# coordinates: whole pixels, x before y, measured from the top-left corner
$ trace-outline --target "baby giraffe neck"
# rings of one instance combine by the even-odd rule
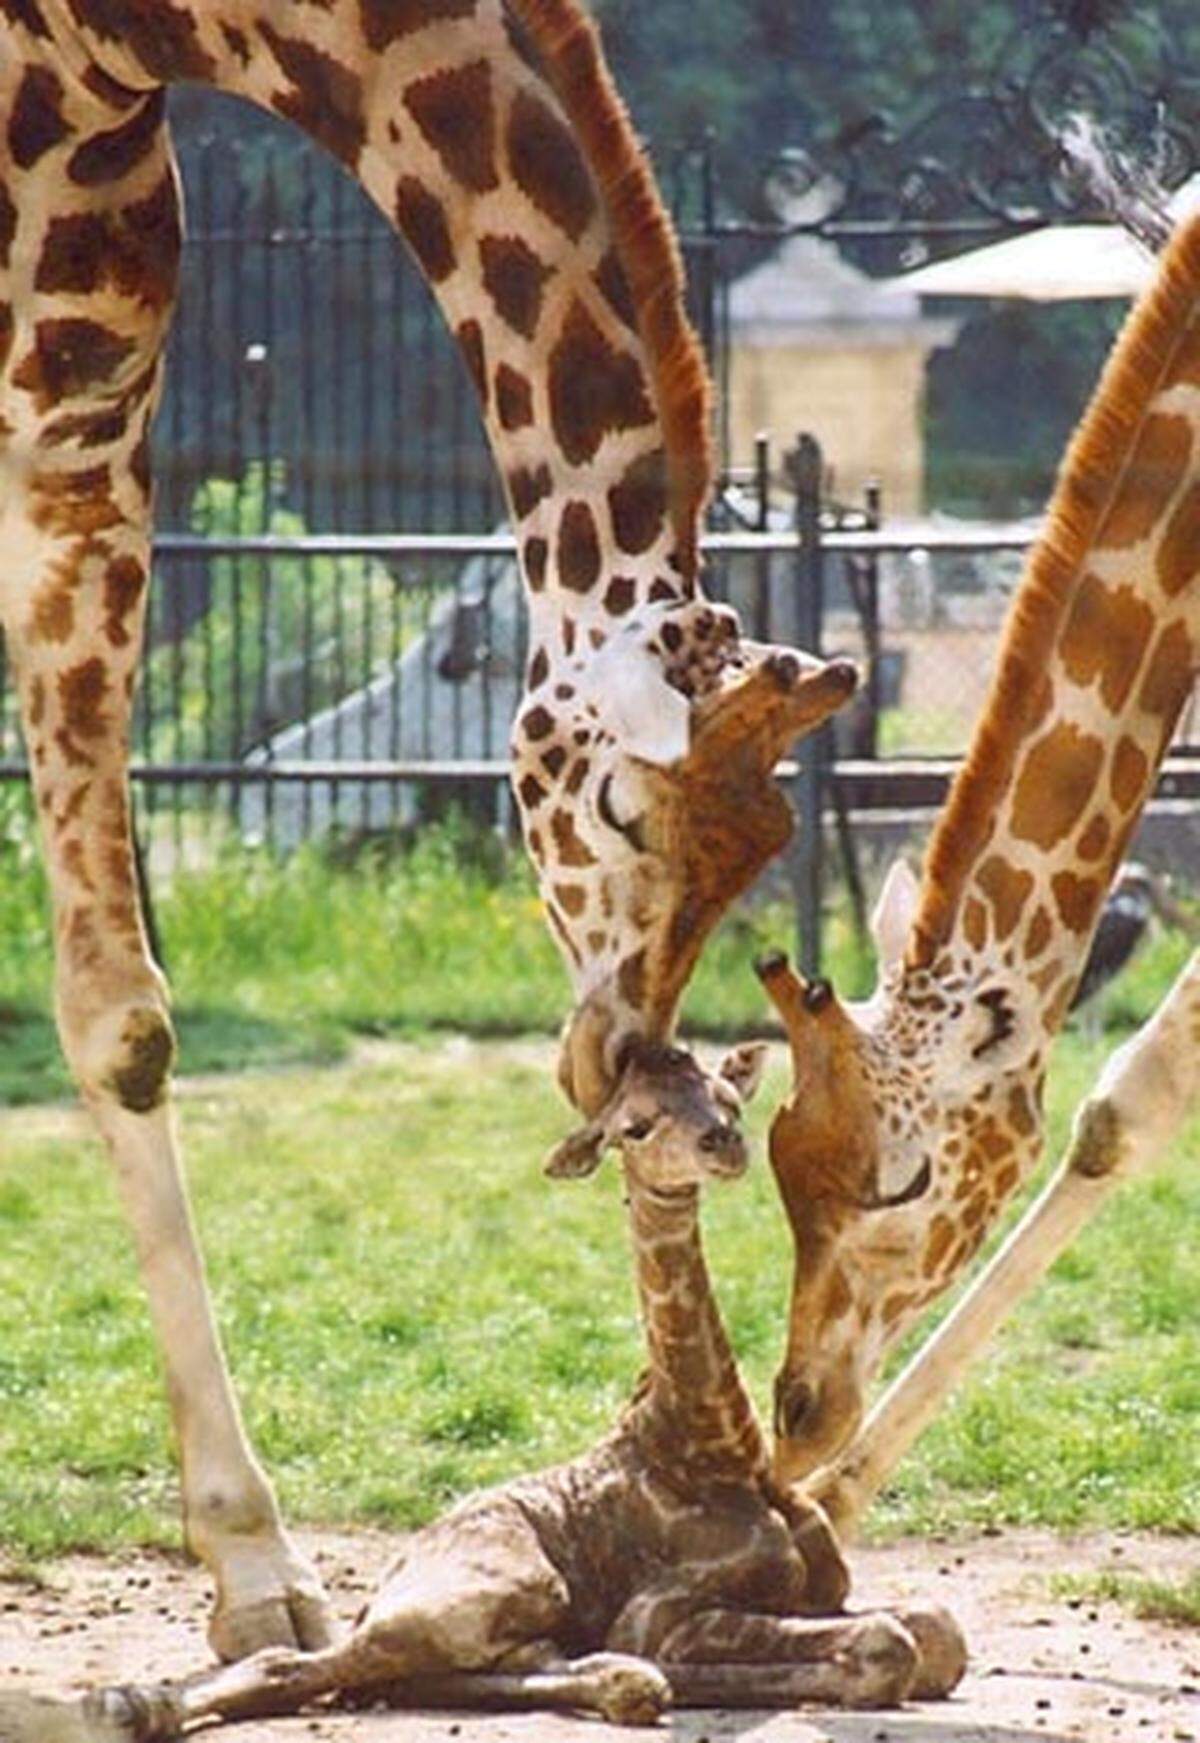
[[[699,1229],[699,1188],[691,1187],[668,1193],[651,1192],[626,1176],[638,1288],[648,1347],[649,1371],[631,1409],[632,1424],[645,1453],[678,1488],[765,1483],[770,1463],[755,1411],[743,1384],[711,1287]]]

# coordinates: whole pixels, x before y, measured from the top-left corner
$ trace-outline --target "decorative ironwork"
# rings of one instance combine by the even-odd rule
[[[1181,63],[1179,48],[1156,17],[1112,0],[1029,0],[985,67],[964,67],[962,88],[952,99],[897,115],[878,110],[857,116],[831,136],[783,153],[766,190],[780,217],[779,233],[814,233],[859,246],[886,240],[894,246],[893,264],[916,265],[941,241],[991,237],[1051,221],[1103,217],[1061,147],[1073,117],[1087,115],[1101,128],[1106,148],[1140,163],[1155,181],[1172,189],[1200,167],[1200,75]]]

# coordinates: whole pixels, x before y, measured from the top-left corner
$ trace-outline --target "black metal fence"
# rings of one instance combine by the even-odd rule
[[[134,745],[142,815],[153,840],[181,855],[232,835],[289,845],[329,826],[367,830],[419,820],[448,790],[485,793],[502,814],[506,730],[522,672],[524,624],[497,481],[461,360],[423,283],[381,218],[338,167],[270,117],[223,125],[219,99],[177,93],[189,218],[183,289],[156,438],[158,542]],[[863,695],[828,747],[838,778],[808,787],[810,809],[832,794],[843,807],[931,801],[964,743],[983,692],[1002,614],[1030,529],[890,528],[878,494],[837,510],[827,501],[818,460],[762,447],[752,456],[727,452],[709,549],[714,591],[733,599],[756,634],[855,655],[869,674]],[[730,284],[781,235],[727,221],[706,163],[687,160],[666,179],[682,212],[694,314],[720,384],[728,377]],[[896,262],[915,237],[961,228],[917,197],[918,217],[831,214],[826,229],[879,250],[888,235]],[[0,773],[23,770],[12,696],[0,690]],[[1030,221],[999,209],[966,218],[968,227]],[[1183,739],[1200,752],[1200,712],[1193,706]]]

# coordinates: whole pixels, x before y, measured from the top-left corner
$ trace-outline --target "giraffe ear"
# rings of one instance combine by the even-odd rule
[[[600,1120],[593,1120],[570,1134],[553,1149],[543,1165],[543,1172],[550,1178],[583,1178],[595,1172],[602,1159],[608,1136],[606,1127]]]
[[[751,1100],[760,1086],[768,1052],[768,1044],[764,1042],[752,1042],[739,1045],[728,1052],[721,1061],[717,1073],[737,1094],[743,1105]]]
[[[871,918],[871,929],[877,948],[880,970],[886,972],[901,960],[918,905],[920,885],[916,875],[905,859],[899,857],[891,865],[885,877],[877,903]]]

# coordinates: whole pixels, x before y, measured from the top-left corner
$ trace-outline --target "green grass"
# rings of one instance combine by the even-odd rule
[[[1082,1576],[1058,1576],[1052,1582],[1052,1590],[1062,1596],[1094,1600],[1109,1600],[1119,1602],[1142,1618],[1200,1626],[1200,1572],[1186,1576],[1177,1582],[1157,1580],[1106,1570],[1100,1573]]]
[[[193,1073],[272,1063],[326,1063],[343,1056],[355,1035],[413,1035],[444,1027],[485,1036],[558,1031],[570,990],[522,856],[502,854],[495,842],[449,827],[428,832],[409,853],[382,860],[368,856],[334,871],[323,854],[309,849],[281,862],[266,852],[232,851],[202,872],[181,872],[156,895],[156,911],[172,988],[183,1070]],[[50,1020],[51,953],[49,921],[40,864],[16,796],[0,797],[0,1103],[21,1104],[70,1094],[71,1087]],[[742,1034],[763,1025],[768,1007],[750,967],[753,955],[772,945],[791,943],[792,924],[786,904],[775,902],[732,915],[706,952],[685,1006],[687,1023],[706,1034]],[[844,992],[863,989],[869,968],[840,915],[829,925],[829,961]]]
[[[537,1163],[568,1123],[539,1047],[437,1038],[338,1067],[233,1079],[186,1095],[181,1118],[217,1306],[253,1432],[293,1519],[410,1526],[470,1487],[571,1454],[606,1428],[638,1369],[641,1354],[614,1168],[589,1183],[550,1185]],[[963,1530],[985,1521],[1200,1531],[1200,1475],[1195,1454],[1200,1397],[1200,1247],[1190,1236],[1200,1214],[1200,1129],[1194,1127],[1161,1175],[1125,1189],[1000,1340],[988,1363],[910,1457],[875,1515],[880,1531]],[[156,1362],[131,1255],[102,1156],[64,1110],[4,1115],[0,1209],[0,1547],[22,1563],[80,1545],[103,1549],[176,1540],[175,1484]],[[745,1182],[711,1194],[707,1217],[712,1258],[732,1332],[758,1397],[765,1398],[781,1342],[791,1252],[768,1172],[759,1162]],[[1103,1051],[1068,1037],[1053,1088],[1057,1133]],[[755,1137],[786,1086],[779,1059],[755,1110]]]

